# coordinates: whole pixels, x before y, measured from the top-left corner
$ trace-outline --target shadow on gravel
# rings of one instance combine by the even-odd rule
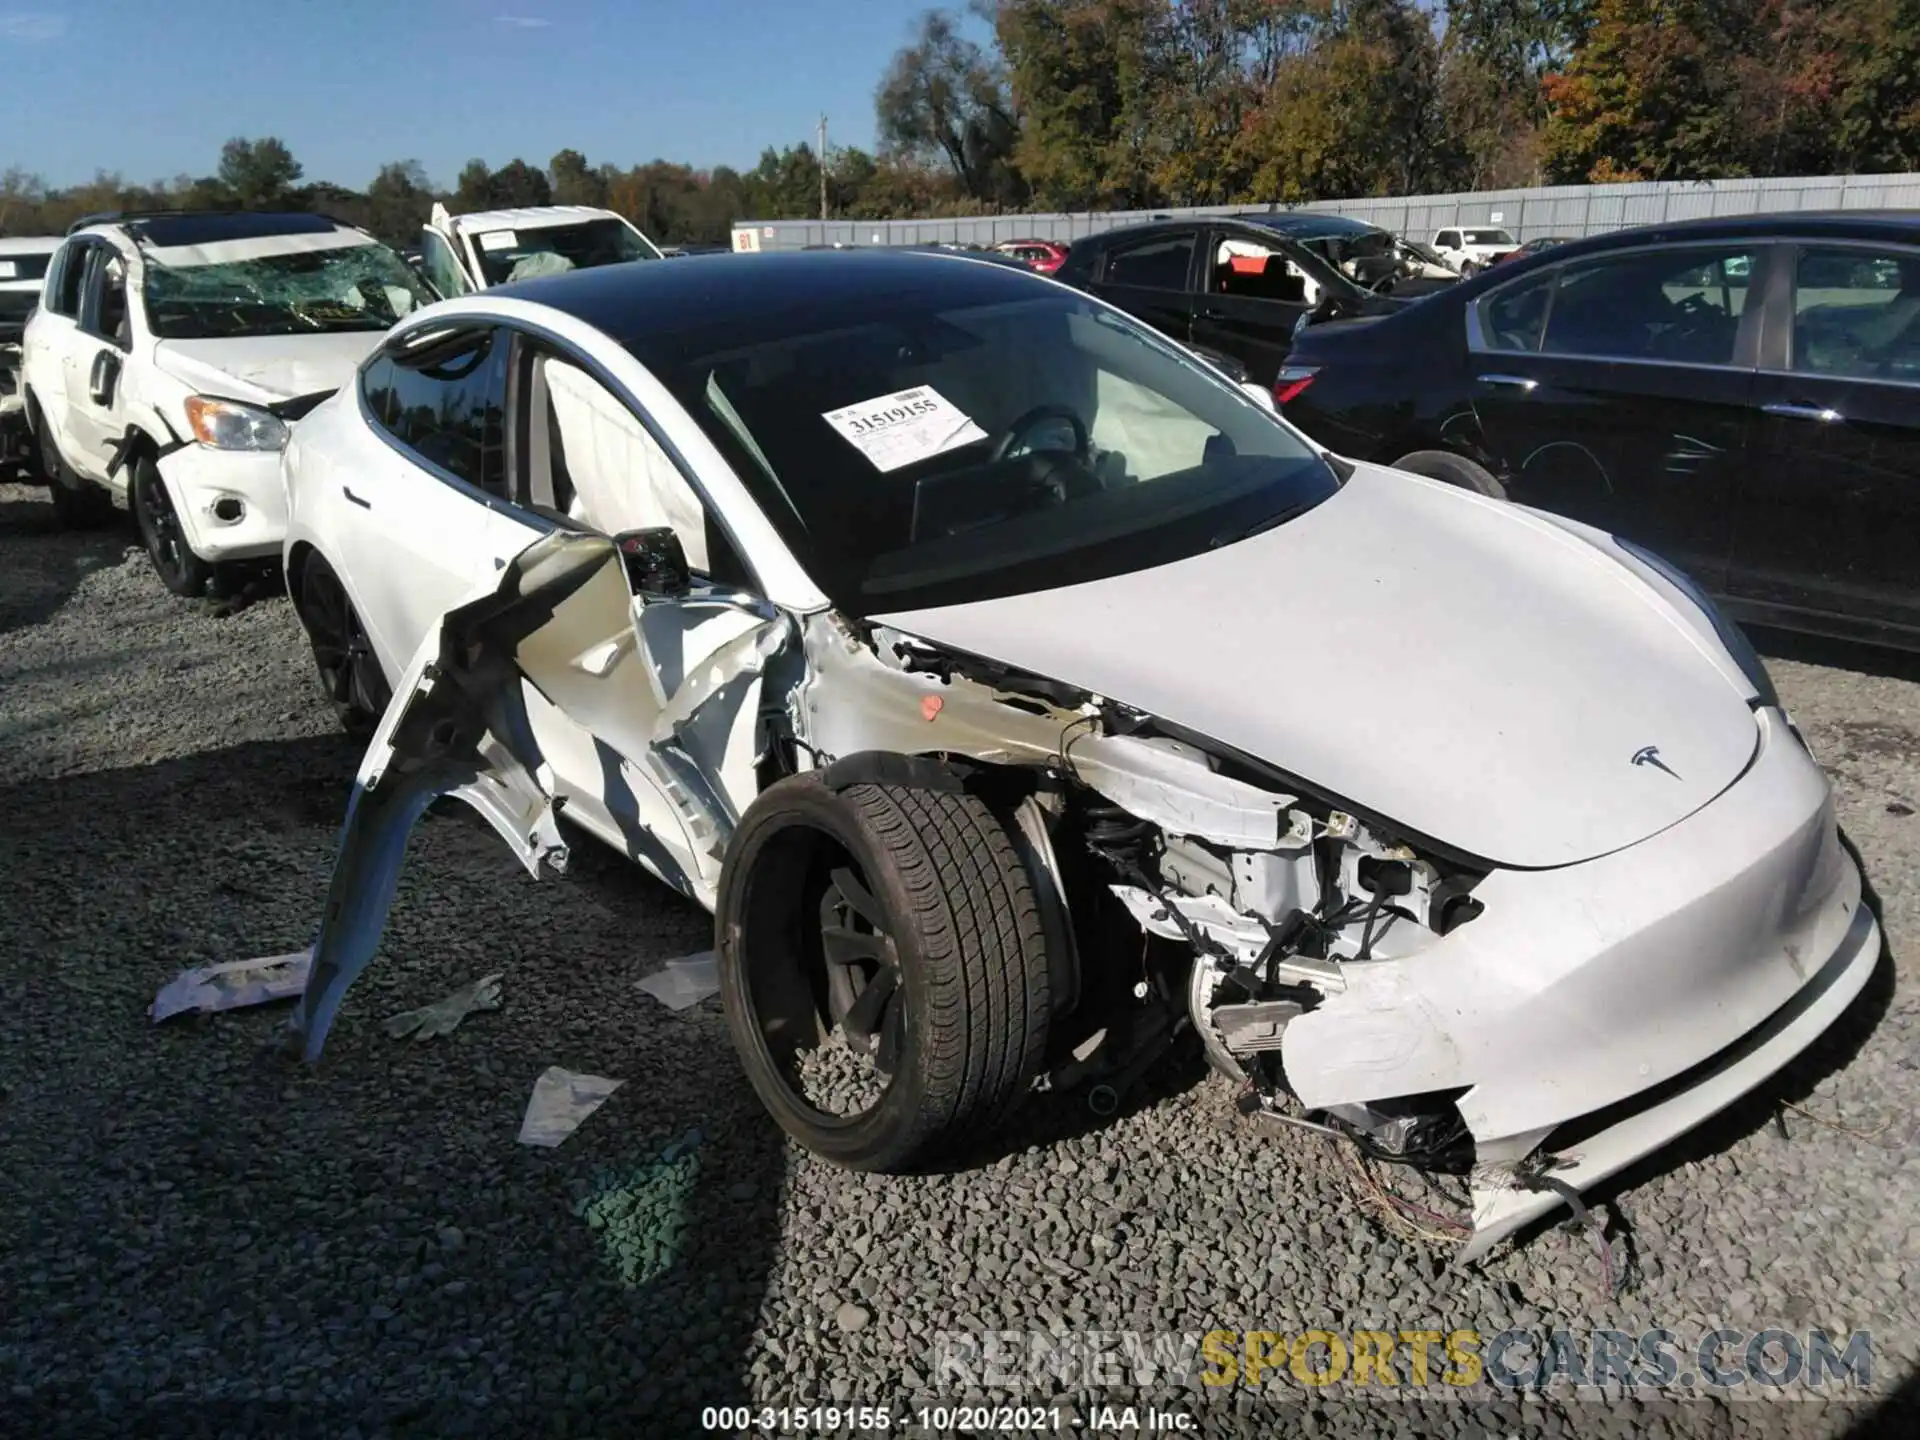
[[[634,988],[662,960],[711,945],[709,917],[612,857],[585,857],[582,879],[534,882],[483,828],[430,816],[415,830],[380,957],[348,996],[321,1065],[309,1069],[282,1056],[283,1005],[150,1025],[145,1012],[160,984],[190,965],[298,949],[312,936],[359,747],[331,737],[240,745],[170,762],[0,787],[0,876],[0,1222],[0,1385],[8,1434],[686,1434],[700,1431],[702,1407],[747,1400],[751,1340],[778,1241],[786,1148],[732,1060],[716,1001],[674,1014]],[[559,1148],[515,1143],[534,1080],[551,1065],[626,1082]],[[490,972],[502,975],[503,1010],[469,1016],[453,1034],[422,1043],[389,1039],[380,1022]]]
[[[0,553],[5,553],[5,579],[0,585],[0,634],[43,623],[66,604],[88,574],[121,563],[132,538],[130,526],[121,524],[94,531],[67,531],[56,522],[50,501],[25,499],[0,500]]]

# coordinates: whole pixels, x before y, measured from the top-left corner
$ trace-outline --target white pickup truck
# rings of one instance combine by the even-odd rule
[[[1494,227],[1451,227],[1436,231],[1431,247],[1464,279],[1511,254],[1518,247],[1514,237],[1505,229]]]
[[[567,205],[516,208],[454,215],[437,202],[420,237],[420,270],[438,292],[448,298],[484,290],[513,281],[601,265],[662,258],[661,252],[644,234],[616,212],[595,207]]]

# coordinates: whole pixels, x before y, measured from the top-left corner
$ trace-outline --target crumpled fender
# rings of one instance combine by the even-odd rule
[[[409,835],[434,798],[450,794],[475,808],[507,842],[531,874],[564,870],[568,853],[557,829],[551,776],[528,721],[516,651],[521,643],[571,605],[604,606],[604,586],[619,586],[623,606],[626,584],[615,547],[603,537],[557,532],[532,543],[505,568],[497,588],[446,613],[422,642],[378,727],[356,778],[317,936],[308,983],[288,1025],[307,1061],[317,1060],[346,991],[371,961],[383,934]]]

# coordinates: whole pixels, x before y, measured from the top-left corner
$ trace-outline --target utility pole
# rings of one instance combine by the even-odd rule
[[[827,151],[827,116],[823,114],[819,118],[818,139],[818,159],[820,182],[820,219],[825,222],[828,218]]]

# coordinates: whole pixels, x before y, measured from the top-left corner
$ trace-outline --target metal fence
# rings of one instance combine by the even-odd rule
[[[1651,182],[1470,192],[1447,195],[1312,202],[1297,209],[1346,215],[1413,238],[1428,239],[1439,229],[1462,225],[1499,225],[1521,240],[1551,236],[1577,237],[1631,226],[1713,216],[1816,210],[1920,208],[1920,173],[1886,175],[1797,177],[1686,182]],[[819,245],[991,244],[1023,237],[1067,241],[1108,229],[1155,219],[1242,213],[1262,206],[1237,205],[1106,212],[1008,215],[918,220],[744,221],[733,226],[733,249],[749,251],[793,250]]]

